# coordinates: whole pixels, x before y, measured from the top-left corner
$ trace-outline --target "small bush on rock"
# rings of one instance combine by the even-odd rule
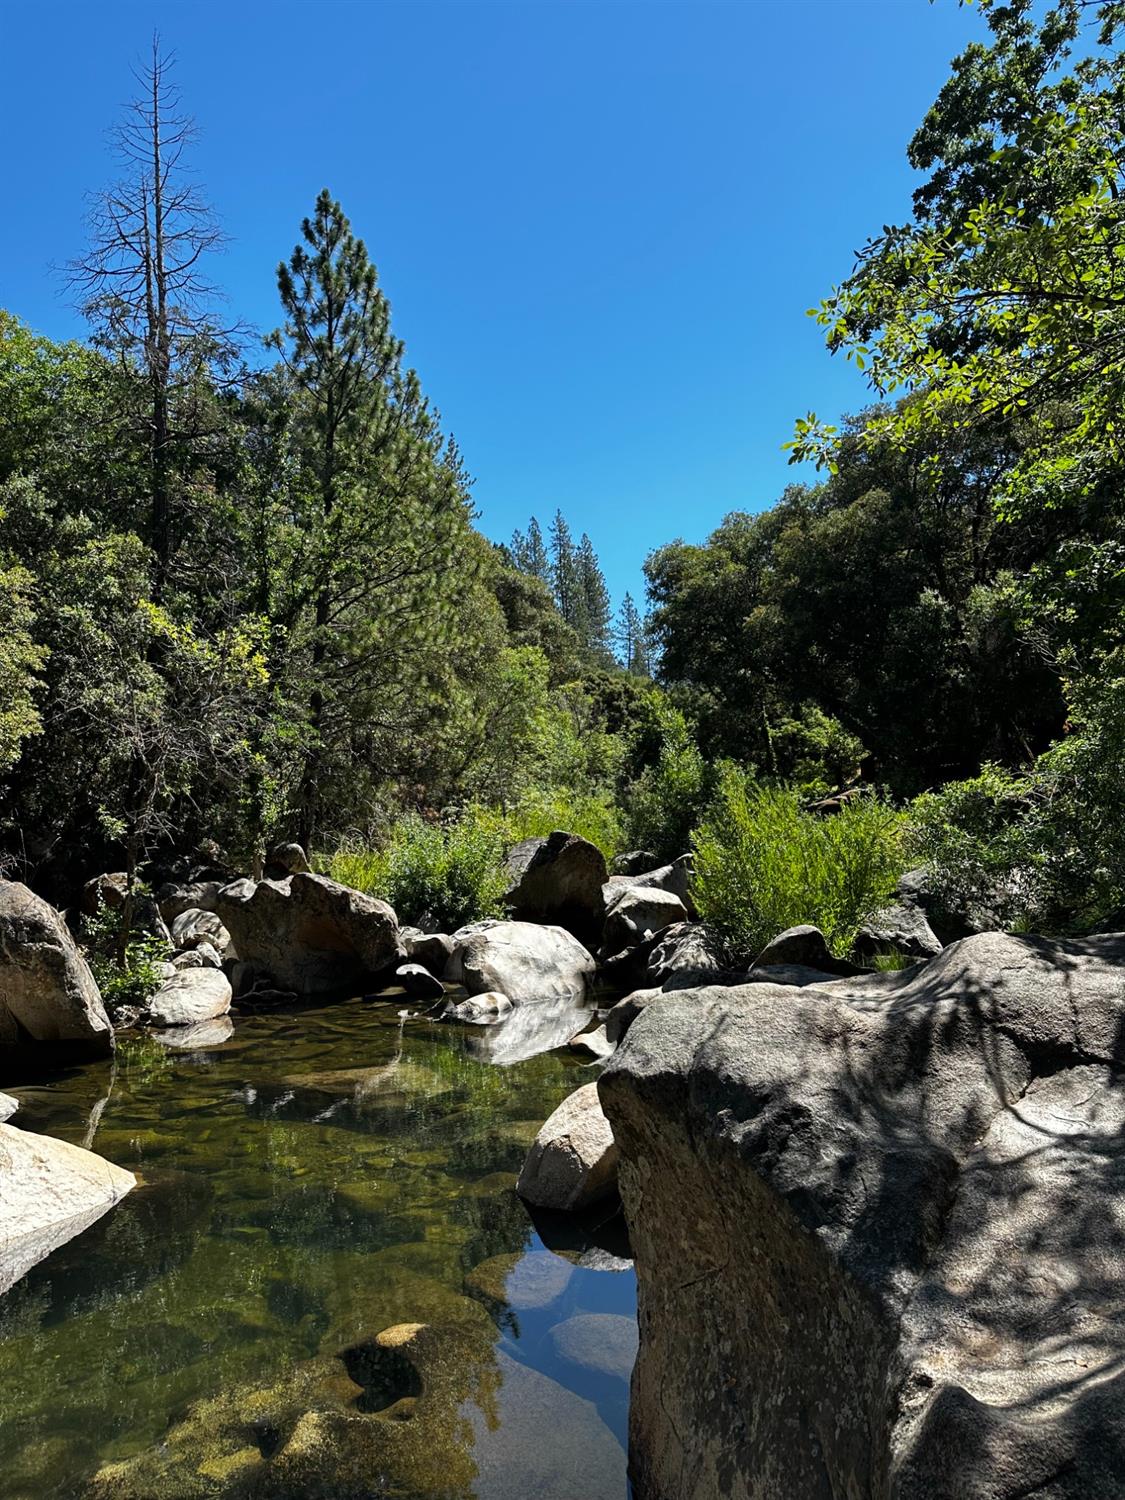
[[[833,817],[821,818],[803,810],[795,791],[760,785],[741,769],[732,765],[723,767],[713,807],[693,836],[695,855],[694,896],[702,918],[716,926],[745,958],[753,958],[779,931],[807,922],[820,927],[832,951],[841,957],[849,951],[862,922],[889,899],[903,867],[900,815],[873,796],[856,799]]]

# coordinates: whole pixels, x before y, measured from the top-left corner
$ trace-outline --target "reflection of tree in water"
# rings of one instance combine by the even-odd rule
[[[0,1385],[5,1395],[0,1437],[0,1495],[77,1494],[93,1469],[160,1443],[172,1414],[187,1446],[163,1466],[142,1455],[123,1495],[266,1495],[265,1478],[299,1425],[311,1445],[323,1413],[400,1427],[408,1424],[355,1407],[362,1394],[337,1356],[396,1322],[477,1329],[469,1343],[458,1334],[456,1368],[425,1408],[430,1439],[459,1478],[454,1500],[473,1494],[471,1468],[458,1468],[470,1438],[501,1421],[502,1365],[493,1354],[497,1328],[462,1291],[466,1270],[481,1260],[523,1249],[530,1230],[510,1186],[531,1129],[568,1093],[572,1068],[549,1056],[500,1071],[471,1057],[457,1028],[397,1019],[388,1007],[348,1004],[305,1013],[238,1018],[232,1044],[197,1054],[168,1054],[143,1043],[124,1054],[111,1091],[109,1066],[92,1065],[42,1089],[23,1091],[26,1126],[80,1142],[97,1110],[96,1150],[138,1173],[143,1185],[93,1232],[76,1239],[0,1300]],[[361,1099],[323,1078],[356,1069],[381,1081]],[[248,1423],[206,1433],[227,1400],[239,1403]]]

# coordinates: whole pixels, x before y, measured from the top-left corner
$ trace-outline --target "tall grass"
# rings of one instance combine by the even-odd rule
[[[503,867],[505,840],[501,829],[469,814],[446,825],[429,824],[416,814],[403,817],[395,824],[384,850],[343,849],[327,860],[327,872],[334,879],[388,901],[403,922],[423,921],[435,930],[452,931],[468,922],[503,915],[502,898],[506,884]]]
[[[527,838],[544,837],[556,830],[565,830],[595,844],[609,860],[620,848],[622,837],[621,816],[613,802],[605,794],[575,793],[565,789],[552,789],[527,793],[516,804],[504,810],[475,807],[467,810],[465,818],[498,830],[508,848]]]
[[[750,958],[783,929],[806,922],[820,927],[834,954],[847,954],[863,921],[888,900],[902,869],[900,816],[873,796],[855,800],[833,817],[821,818],[802,810],[796,792],[757,784],[743,771],[730,765],[722,771],[715,800],[695,835],[695,900],[703,918],[718,927],[738,951]]]
[[[509,849],[522,840],[565,828],[595,843],[609,856],[619,844],[619,817],[607,798],[556,790],[531,794],[510,810],[469,806],[455,818],[437,825],[411,813],[397,820],[382,849],[346,846],[318,864],[335,880],[388,901],[404,923],[423,920],[436,929],[451,931],[469,922],[504,914],[502,898],[508,882],[503,865]]]

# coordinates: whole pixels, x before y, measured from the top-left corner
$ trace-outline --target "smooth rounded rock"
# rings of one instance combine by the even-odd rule
[[[0,880],[0,1045],[49,1044],[56,1052],[79,1056],[105,1056],[113,1051],[113,1030],[91,970],[58,912],[23,884]]]
[[[179,970],[175,977],[165,982],[148,1003],[147,1012],[152,1023],[158,1026],[192,1026],[226,1014],[231,1005],[232,991],[230,982],[221,971],[206,968]]]
[[[638,1331],[636,1318],[613,1314],[578,1314],[553,1327],[548,1336],[555,1355],[569,1363],[599,1374],[628,1381],[636,1357],[638,1345]]]
[[[611,1127],[601,1108],[597,1086],[593,1082],[575,1091],[552,1113],[539,1132],[520,1173],[516,1191],[534,1205],[566,1211],[576,1210],[616,1192],[618,1153]]]
[[[477,923],[454,934],[454,950],[445,976],[452,983],[462,983],[472,996],[497,991],[517,1004],[552,999],[582,999],[595,976],[596,965],[593,957],[572,934],[559,927],[512,921]]]
[[[133,1174],[80,1147],[0,1123],[0,1295],[29,1268],[98,1219],[137,1184]]]

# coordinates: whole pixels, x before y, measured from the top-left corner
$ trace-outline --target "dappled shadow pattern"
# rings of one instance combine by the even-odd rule
[[[1125,1493],[1125,1424],[1113,1404],[1125,1377],[1125,936],[1061,943],[986,933],[954,945],[930,963],[906,972],[797,989],[765,985],[667,995],[636,1021],[599,1086],[623,1155],[622,1188],[639,1269],[641,1350],[634,1379],[631,1460],[641,1493],[666,1499],[701,1495],[919,1500],[1009,1500],[1033,1494],[1060,1500]]]

